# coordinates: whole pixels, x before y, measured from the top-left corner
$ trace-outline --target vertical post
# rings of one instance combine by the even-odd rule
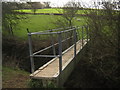
[[[78,26],[76,30],[78,31],[76,31],[77,33],[77,40],[80,40],[80,34],[78,28]]]
[[[55,56],[56,54],[55,47],[54,43],[53,34],[51,34],[51,43],[53,46],[52,45],[53,53]],[[52,30],[51,31],[52,33]]]
[[[84,40],[83,36],[84,37],[83,33],[84,35],[84,30],[83,32],[84,28],[82,25],[82,48],[84,43],[83,42],[83,38]]]
[[[59,47],[59,74],[61,74],[62,70],[62,40],[61,33],[62,32],[58,33],[58,37]]]
[[[68,45],[68,42],[67,44],[65,40],[64,47],[63,49],[66,49]],[[62,33],[64,34],[64,38],[62,39],[67,39],[67,37],[66,32]]]
[[[87,44],[88,42],[88,26],[86,26],[87,38]]]
[[[76,32],[76,27],[74,30],[74,57],[76,57],[76,35],[77,37]]]
[[[59,49],[59,74],[58,83],[58,87],[59,87],[63,86],[61,84],[61,78],[62,66],[62,38],[61,33],[62,32],[58,33],[58,37]]]
[[[31,34],[32,33],[28,33],[28,35],[29,47],[30,58],[31,64],[31,71],[33,74],[34,71],[34,67],[35,69],[34,64],[33,54],[32,47]]]

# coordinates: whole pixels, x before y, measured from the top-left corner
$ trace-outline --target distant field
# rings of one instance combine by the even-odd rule
[[[58,9],[50,8],[48,9],[37,9],[36,13],[58,13],[62,12],[62,9]],[[22,10],[15,10],[17,11],[29,13],[34,13],[30,10],[32,9],[24,9]]]
[[[55,24],[52,22],[54,22],[59,18],[61,18],[61,16],[53,15],[27,15],[28,18],[20,22],[18,26],[17,24],[16,30],[14,30],[14,33],[16,36],[26,38],[27,36],[27,30],[26,29],[28,28],[30,32],[44,31],[45,30],[57,28]],[[78,25],[82,25],[86,22],[85,21],[84,17],[77,17],[77,19],[81,20],[79,21],[78,21],[75,19],[74,21],[75,25],[80,26]]]
[[[15,35],[22,37],[26,37],[27,35],[27,30],[26,29],[28,28],[30,32],[34,32],[41,31],[53,28],[55,28],[55,25],[51,22],[54,22],[56,20],[56,16],[54,16],[54,19],[52,16],[48,15],[29,15],[27,16],[28,18],[20,22],[16,29],[17,30],[14,30]]]
[[[27,36],[27,28],[28,28],[30,32],[34,32],[47,30],[57,28],[55,24],[52,22],[57,22],[55,21],[59,18],[61,18],[61,16],[55,15],[31,15],[27,14],[27,16],[28,18],[22,21],[17,25],[16,30],[14,30],[14,34],[19,37],[26,38]],[[62,9],[48,8],[50,9],[38,9],[36,13],[61,13],[62,11]],[[74,19],[74,22],[76,26],[79,26],[84,24],[85,22],[85,17],[76,17],[76,19]],[[25,9],[23,10],[17,10],[17,11],[29,13],[34,13],[29,9]],[[84,14],[84,11],[83,10],[79,10],[78,13],[80,14]],[[77,20],[78,18],[79,20],[79,21]]]
[[[51,8],[47,9],[37,9],[36,13],[60,13],[61,14],[63,9]],[[16,11],[28,13],[33,13],[31,9],[25,9],[21,10],[16,10]],[[85,14],[86,11],[89,11],[87,10],[78,10],[78,14]]]

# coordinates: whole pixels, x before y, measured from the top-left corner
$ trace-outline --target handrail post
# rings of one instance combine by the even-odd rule
[[[77,38],[77,40],[80,40],[80,34],[78,29],[78,25],[76,28]]]
[[[74,57],[76,57],[76,35],[77,37],[76,32],[76,27],[74,30]]]
[[[87,34],[87,44],[88,42],[88,26],[86,26]]]
[[[83,41],[84,37],[83,39],[84,36],[83,33],[84,35],[84,30],[83,32],[84,28],[82,25],[82,49],[83,47],[83,43],[84,45]]]
[[[59,74],[61,74],[62,70],[62,40],[61,33],[62,32],[58,33],[58,37],[59,49]]]
[[[87,42],[88,44],[88,27],[89,26],[85,25],[86,32]]]
[[[54,42],[53,35],[51,33],[51,43],[53,46],[52,45],[53,53],[55,56],[56,54]],[[52,32],[52,31],[53,30],[49,31]]]
[[[29,31],[28,35],[29,47],[30,58],[31,64],[31,72],[33,73],[35,68],[34,63],[33,55],[32,46],[31,33]]]
[[[61,84],[61,78],[62,66],[62,38],[61,33],[62,32],[58,33],[58,37],[59,49],[59,74],[58,83],[58,87],[59,87],[63,86]]]

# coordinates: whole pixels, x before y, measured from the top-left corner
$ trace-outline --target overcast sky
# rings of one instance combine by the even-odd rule
[[[45,1],[50,1],[52,6],[62,6],[69,1],[72,1],[70,0],[31,0],[34,1],[42,1],[40,2]],[[75,1],[79,1],[83,3],[87,3],[88,4],[92,2],[90,1],[96,1],[94,0],[73,0]]]
[[[50,1],[51,2],[51,6],[55,7],[58,6],[60,7],[67,3],[69,1],[73,1],[71,0],[4,0],[7,1],[28,1],[41,2]],[[72,0],[75,1],[81,2],[82,6],[84,5],[85,6],[89,7],[93,6],[93,4],[92,6],[93,2],[97,2],[102,0]],[[108,1],[114,1],[112,0],[105,0]]]

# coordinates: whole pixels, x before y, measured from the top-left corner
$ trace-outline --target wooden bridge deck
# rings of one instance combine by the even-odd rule
[[[51,79],[56,78],[59,74],[59,58],[57,57],[55,58],[54,58],[50,61],[41,67],[29,76],[32,78],[37,79]],[[63,54],[62,57],[62,69],[63,71],[65,67],[70,63],[72,59],[70,58],[74,58],[74,46],[73,44],[70,48],[72,49],[69,49],[69,48],[62,53]],[[82,48],[82,41],[80,40],[79,40],[76,45],[76,55]],[[84,40],[85,44],[84,42],[84,46],[86,44],[86,40]]]

